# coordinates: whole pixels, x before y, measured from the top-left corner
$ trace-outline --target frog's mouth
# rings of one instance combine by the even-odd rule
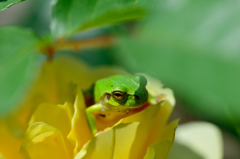
[[[112,94],[106,93],[103,98],[102,103],[103,106],[104,104],[104,108],[105,110],[122,111],[126,111],[128,109],[133,109],[138,108],[145,104],[146,103],[140,103],[142,102],[138,99],[136,99],[136,95],[125,95],[123,99],[121,100],[117,100]]]
[[[108,111],[123,112],[129,113],[131,109],[137,108],[135,107],[131,107],[131,108],[123,106],[116,106],[109,104],[105,104],[104,107],[104,109]]]

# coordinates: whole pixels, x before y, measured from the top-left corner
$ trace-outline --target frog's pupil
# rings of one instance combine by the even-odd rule
[[[112,93],[115,99],[120,100],[122,100],[124,97],[124,93],[119,91],[116,91]]]
[[[121,94],[117,93],[115,94],[117,97],[122,96]]]

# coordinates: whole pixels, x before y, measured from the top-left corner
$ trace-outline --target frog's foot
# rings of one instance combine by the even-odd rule
[[[86,111],[86,115],[88,123],[90,130],[93,135],[97,133],[98,132],[96,124],[96,122],[95,118],[93,114],[95,112],[100,112],[102,108],[102,105],[100,104],[96,104],[94,105],[93,105],[87,108]]]

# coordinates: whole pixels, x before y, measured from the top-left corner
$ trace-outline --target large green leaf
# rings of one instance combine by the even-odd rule
[[[238,15],[240,14],[240,1],[234,0],[225,1],[221,0],[208,1],[164,0],[159,3],[156,13],[142,25],[134,37],[127,37],[123,39],[120,47],[122,52],[116,55],[122,64],[123,63],[134,71],[145,71],[152,75],[157,77],[170,87],[173,88],[176,93],[195,114],[225,126],[234,129],[234,125],[240,125],[240,100],[239,96],[240,92],[240,43],[240,20]]]
[[[34,53],[34,49],[38,41],[38,38],[32,32],[28,30],[24,30],[20,28],[12,27],[4,27],[0,29],[0,113],[1,115],[15,106],[19,102],[21,102],[21,98],[23,98],[24,93],[27,89],[37,71],[38,65],[40,61],[37,54]]]
[[[0,0],[0,11],[1,11],[13,5],[14,4],[19,3],[25,0]]]
[[[144,8],[146,8],[146,2],[151,3],[146,0],[55,0],[52,9],[52,19],[51,28],[54,36],[56,37],[67,36],[77,31],[114,23],[142,18],[144,16],[145,12]]]

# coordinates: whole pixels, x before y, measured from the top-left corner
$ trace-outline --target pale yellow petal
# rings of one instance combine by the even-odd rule
[[[177,128],[178,122],[178,120],[176,120],[168,124],[168,121],[173,109],[172,105],[168,101],[164,101],[166,102],[162,103],[161,109],[159,111],[155,121],[154,122],[153,128],[151,132],[151,134],[148,140],[148,144],[150,145],[166,140],[172,141],[172,140],[174,137],[175,132]]]
[[[160,104],[156,104],[158,105],[152,105],[140,112],[130,116],[122,119],[121,122],[122,123],[140,122],[140,124],[136,133],[135,140],[133,143],[131,150],[130,158],[133,159],[143,158],[147,150],[147,147],[150,145],[146,145],[148,141],[149,135],[153,126],[154,122],[161,107]]]
[[[0,121],[0,156],[5,159],[23,159],[22,155],[19,154],[20,148],[22,141],[11,134],[8,130],[5,124],[5,123]]]
[[[150,146],[151,147],[148,147],[146,155],[145,154],[144,159],[155,159],[155,152],[154,148]]]
[[[119,123],[117,124],[112,128],[100,133],[92,138],[82,149],[75,158],[76,159],[85,159],[94,158],[115,159],[127,159],[131,153],[132,144],[135,139],[135,136],[139,125],[138,121],[133,123]]]
[[[67,103],[63,105],[59,105],[47,103],[45,103],[40,105],[39,105],[35,111],[32,115],[30,121],[29,120],[29,125],[30,125],[36,122],[43,122],[61,131],[61,133],[65,136],[67,136],[71,129],[71,121],[73,114],[73,108],[72,104]]]
[[[152,145],[149,147],[147,152],[144,158],[145,159],[167,159],[169,153],[171,149],[173,142],[171,141],[166,141],[168,140],[164,141],[163,141],[156,144]]]
[[[79,87],[84,90],[89,89],[96,80],[107,77],[112,75],[121,74],[128,74],[127,72],[119,68],[113,67],[106,67],[102,66],[94,68],[87,65],[82,61],[81,62],[78,58],[77,60],[68,56],[64,55],[66,56],[60,56],[55,59],[54,59],[53,63],[57,69],[58,68],[59,68],[58,73],[59,71],[59,78],[62,78],[67,81],[71,81],[74,83],[78,84]]]
[[[68,136],[68,138],[74,142],[75,144],[74,152],[74,156],[78,153],[84,144],[93,137],[89,128],[86,117],[86,113],[85,112],[86,108],[83,95],[81,90],[79,88],[78,91],[75,103],[74,104],[74,114],[71,123],[71,130]]]
[[[80,152],[76,155],[75,159],[93,159],[97,158],[102,159],[112,159],[114,147],[114,131],[113,129],[109,129],[95,136],[88,142],[84,145]]]
[[[201,155],[204,159],[221,159],[223,156],[223,146],[222,135],[220,129],[214,125],[210,123],[204,122],[192,122],[186,124],[180,125],[177,131],[176,136],[176,143],[183,145],[197,154]]]
[[[166,140],[173,141],[174,133],[177,125],[177,121],[169,125],[167,125],[168,120],[173,108],[169,102],[167,101],[166,101],[161,104],[162,103],[157,103],[156,105],[152,105],[140,112],[130,116],[122,119],[121,122],[124,123],[136,122],[140,122],[133,145],[132,145],[130,158],[133,159],[143,158],[147,151],[147,148],[151,145]]]
[[[75,97],[74,86],[76,83],[83,90],[89,89],[96,80],[109,76],[116,74],[128,74],[121,69],[114,67],[102,67],[92,68],[87,65],[83,62],[70,56],[57,56],[51,61],[47,60],[43,65],[37,78],[37,81],[33,84],[32,88],[27,95],[26,98],[21,101],[17,109],[13,112],[9,118],[8,123],[10,127],[13,134],[17,136],[22,137],[24,133],[28,126],[28,121],[31,115],[39,104],[44,103],[63,104],[66,102],[74,102]]]
[[[131,153],[132,149],[133,143],[136,139],[135,138],[137,131],[138,128],[140,123],[138,122],[135,122],[127,124],[120,123],[113,127],[115,138],[114,147],[114,151],[113,158],[116,159],[125,159],[130,158]]]
[[[29,127],[27,131],[27,135],[23,142],[21,153],[26,157],[24,158],[39,159],[51,159],[55,158],[60,159],[69,159],[71,158],[68,152],[62,135],[60,131],[42,122],[36,122]]]
[[[159,97],[160,96],[162,100],[168,100],[171,104],[173,108],[175,104],[175,99],[173,93],[173,91],[171,89],[167,88],[163,88],[163,85],[160,80],[157,79],[146,74],[142,73],[140,74],[143,75],[146,77],[148,82],[147,81],[147,85],[146,87],[148,91],[151,95],[155,97]]]
[[[30,121],[29,120],[29,125],[31,125],[36,122],[43,122],[59,130],[63,136],[64,139],[67,146],[67,149],[70,155],[72,156],[72,149],[74,148],[74,144],[70,142],[67,138],[67,136],[69,133],[71,129],[71,122],[73,114],[73,108],[72,104],[68,103],[66,103],[63,105],[58,105],[54,104],[44,103],[39,106],[32,115]]]

